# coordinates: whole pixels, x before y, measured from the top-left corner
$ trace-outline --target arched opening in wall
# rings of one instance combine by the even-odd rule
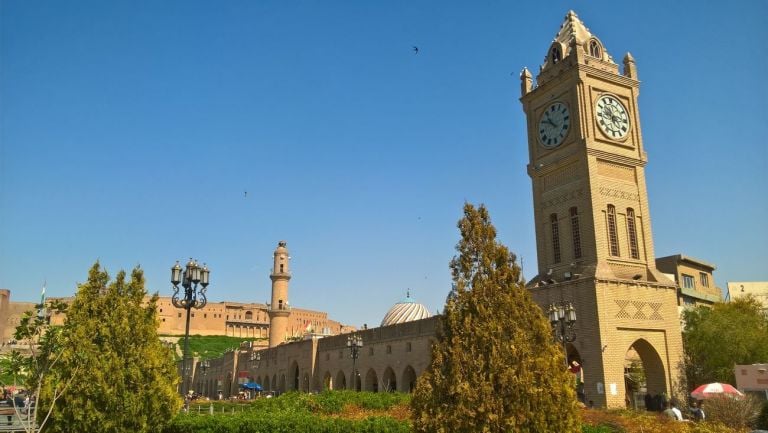
[[[330,372],[326,372],[323,379],[323,390],[332,390],[333,388],[333,382],[332,377]]]
[[[264,379],[264,383],[262,385],[264,390],[266,391],[270,391],[272,390],[270,384],[270,379],[267,375]]]
[[[298,391],[300,388],[300,382],[299,384],[300,377],[299,368],[295,360],[291,365],[290,371],[290,382],[292,386],[290,390]]]
[[[666,372],[662,361],[656,349],[646,339],[638,339],[630,347],[626,353],[624,363],[625,397],[625,402],[630,408],[662,411],[663,393],[668,393]]]
[[[391,367],[387,367],[383,374],[382,379],[382,387],[384,391],[389,392],[393,392],[397,391],[397,382],[395,374]]]
[[[378,392],[378,378],[376,373],[373,369],[369,369],[366,374],[365,381],[365,390],[367,391]]]
[[[566,343],[566,351],[568,370],[574,377],[574,383],[578,400],[585,404],[588,402],[585,394],[584,379],[584,375],[585,373],[583,368],[582,359],[578,351],[572,343]]]
[[[256,383],[263,387],[262,380],[261,376],[258,376],[256,380]]]
[[[252,320],[253,316],[253,313],[251,311],[247,311],[245,314],[245,319],[248,320]]]
[[[308,373],[304,373],[302,380],[302,389],[305,393],[310,391],[310,378]]]
[[[357,391],[361,391],[362,389],[362,384],[361,375],[359,371],[355,371],[354,373],[353,380],[353,389]]]
[[[282,393],[286,392],[286,378],[285,374],[281,374],[280,377],[279,381],[278,392]]]
[[[339,390],[343,390],[347,388],[345,375],[343,371],[339,371],[336,376],[335,387],[335,389]]]
[[[410,365],[405,367],[402,376],[401,387],[401,391],[410,393],[414,391],[416,384],[416,379],[417,379],[415,371]]]

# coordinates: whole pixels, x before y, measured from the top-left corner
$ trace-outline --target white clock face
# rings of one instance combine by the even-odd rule
[[[617,98],[611,95],[604,95],[597,100],[596,109],[596,119],[600,128],[607,137],[614,139],[620,139],[626,137],[630,125],[627,112],[623,105],[619,102]]]
[[[544,148],[551,149],[555,148],[561,144],[567,136],[570,125],[570,114],[567,106],[561,102],[555,102],[546,108],[540,118],[538,125],[538,137],[541,144]]]

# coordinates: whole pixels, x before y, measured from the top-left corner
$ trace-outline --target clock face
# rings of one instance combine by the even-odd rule
[[[557,148],[564,140],[568,133],[570,125],[570,114],[567,106],[561,102],[555,102],[546,108],[540,118],[538,125],[538,134],[539,140],[543,147],[550,149]]]
[[[604,95],[597,100],[596,109],[596,119],[600,128],[607,137],[614,139],[619,139],[623,138],[627,135],[630,125],[628,115],[626,110],[616,97],[609,95]]]

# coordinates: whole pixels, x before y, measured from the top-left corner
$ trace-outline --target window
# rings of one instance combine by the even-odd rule
[[[562,56],[561,52],[560,47],[556,46],[553,46],[551,50],[551,55],[550,55],[552,63],[552,64],[556,64],[560,61]]]
[[[608,205],[608,223],[610,255],[613,256],[618,256],[620,255],[617,232],[615,206],[611,205]]]
[[[554,263],[559,263],[561,260],[560,246],[559,233],[559,228],[557,214],[551,214],[550,218],[552,238],[553,256]]]
[[[326,361],[329,361],[330,359],[330,353],[326,353]]]
[[[369,349],[369,356],[373,356],[374,354],[374,349],[375,348],[371,347]]]
[[[412,350],[412,346],[410,342],[407,342],[406,345],[406,352],[411,352]]]
[[[598,58],[602,58],[602,53],[600,45],[595,39],[591,39],[589,45],[589,52],[590,56]]]
[[[630,254],[632,259],[639,259],[639,252],[638,247],[636,227],[635,220],[635,214],[633,208],[627,208],[627,227],[629,239]]]
[[[207,313],[204,313],[204,318],[207,318]]]
[[[391,355],[392,351],[391,345],[387,345],[386,348],[386,353]]]
[[[178,313],[178,316],[176,317],[181,318],[181,313]]]
[[[683,287],[691,289],[695,288],[695,280],[693,276],[685,274],[682,275],[683,283]]]
[[[282,264],[280,264],[280,273],[283,273],[284,271],[284,265]]]
[[[571,225],[573,246],[574,258],[581,258],[582,254],[580,239],[580,232],[578,212],[576,207],[570,208]]]
[[[166,320],[167,319],[163,318],[162,321],[165,322]]]
[[[160,307],[159,312],[162,313],[163,311],[162,307],[161,309]]]
[[[709,287],[708,276],[709,275],[701,271],[700,276],[700,284],[704,287]]]

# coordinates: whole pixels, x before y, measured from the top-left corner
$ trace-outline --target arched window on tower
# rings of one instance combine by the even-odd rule
[[[559,235],[559,230],[558,219],[557,214],[551,214],[550,217],[552,239],[553,255],[554,263],[559,263],[561,260],[560,244]]]
[[[602,50],[600,45],[598,41],[594,39],[591,39],[589,43],[589,52],[590,56],[602,59]]]
[[[629,239],[630,254],[633,259],[639,259],[639,253],[637,235],[635,217],[635,211],[631,208],[627,208],[627,227]]]
[[[552,64],[556,64],[557,63],[561,60],[562,56],[562,54],[559,46],[553,46],[551,50],[550,57]]]
[[[579,219],[578,212],[576,207],[571,207],[570,210],[571,225],[573,246],[574,258],[582,258],[582,253],[580,237],[580,232]]]
[[[283,273],[284,271],[284,264],[280,264],[280,273]]]
[[[620,256],[617,231],[615,206],[611,205],[608,205],[607,209],[609,242],[610,252],[610,256]]]

